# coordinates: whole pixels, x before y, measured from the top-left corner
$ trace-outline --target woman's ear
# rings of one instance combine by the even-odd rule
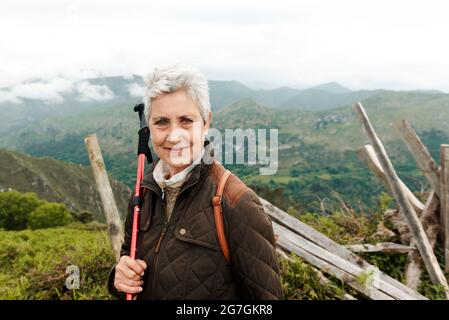
[[[205,122],[205,126],[206,132],[210,127],[210,126],[212,119],[212,113],[213,112],[209,111],[208,118]]]

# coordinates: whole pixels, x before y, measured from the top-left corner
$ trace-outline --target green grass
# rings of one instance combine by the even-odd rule
[[[0,231],[0,299],[107,299],[111,298],[105,287],[107,277],[114,260],[106,232],[94,227],[90,229],[88,225],[75,224],[64,227],[36,230],[10,231]],[[71,291],[65,289],[66,269],[70,264],[78,267],[80,271],[80,289]]]
[[[75,223],[62,227],[36,230],[8,231],[0,231],[0,299],[49,299],[53,300],[62,299],[88,300],[95,299],[112,299],[106,289],[106,281],[114,261],[108,237],[103,225],[94,222],[87,224]],[[366,297],[352,289],[337,279],[327,275],[328,280],[325,284],[317,274],[315,269],[299,257],[292,255],[289,260],[280,257],[281,278],[283,290],[283,299],[310,299],[314,300],[333,299],[341,299],[346,292],[360,299],[366,299]],[[377,214],[367,216],[348,211],[341,210],[327,216],[310,213],[300,215],[291,208],[290,213],[296,216],[309,225],[341,244],[386,242],[376,234],[377,225],[383,221],[383,215]],[[406,279],[404,273],[407,254],[386,254],[363,254],[364,259],[376,266],[382,271],[402,282]],[[64,286],[67,277],[66,268],[72,264],[80,269],[80,288],[76,290],[67,290]],[[433,285],[425,273],[419,291],[432,299],[439,299],[443,298],[441,289]],[[443,261],[442,249],[437,246],[436,253],[439,262]],[[388,206],[387,201],[383,201],[381,206]]]
[[[106,232],[91,225],[73,224],[65,227],[36,230],[10,231],[0,231],[0,299],[73,299],[77,300],[98,299],[112,299],[105,286],[110,267],[114,264],[114,260]],[[280,259],[282,279],[282,285],[284,289],[284,299],[339,299],[344,292],[341,285],[336,283],[322,284],[312,267],[299,258],[294,256],[291,261]],[[80,290],[68,290],[64,288],[65,281],[68,276],[65,272],[68,265],[75,265],[79,267],[80,273]]]
[[[296,177],[286,176],[282,176],[274,175],[272,176],[256,176],[245,178],[244,181],[246,183],[259,183],[257,182],[267,183],[271,180],[278,183],[283,183],[285,184],[291,181],[295,181],[299,179]]]

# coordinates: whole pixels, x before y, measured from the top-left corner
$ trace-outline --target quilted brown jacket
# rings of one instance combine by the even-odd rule
[[[211,164],[201,163],[194,167],[191,174],[183,185],[176,201],[171,217],[167,223],[164,212],[165,200],[162,196],[162,191],[151,174],[157,161],[151,165],[142,183],[142,187],[147,189],[143,200],[137,245],[136,257],[145,261],[148,267],[143,277],[143,290],[136,299],[180,299],[185,300],[196,299],[278,299],[282,297],[282,291],[279,272],[279,266],[275,249],[275,240],[271,220],[264,210],[256,194],[234,175],[230,176],[225,186],[222,203],[225,232],[230,251],[230,263],[225,260],[218,241],[211,200],[216,191],[219,180],[225,169],[222,165],[215,161]],[[125,225],[125,236],[120,255],[129,255],[133,209],[131,198]],[[109,292],[119,299],[125,297],[114,288],[115,267],[109,275],[108,286]]]

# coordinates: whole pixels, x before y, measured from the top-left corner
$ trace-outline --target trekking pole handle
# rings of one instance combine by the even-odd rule
[[[138,112],[140,121],[140,129],[138,133],[139,134],[138,149],[137,155],[144,154],[146,156],[148,163],[151,163],[153,160],[150,148],[149,149],[150,132],[144,113],[145,105],[142,103],[134,105],[134,112]]]

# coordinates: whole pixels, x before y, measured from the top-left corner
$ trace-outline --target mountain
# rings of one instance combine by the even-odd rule
[[[218,111],[215,116],[215,120],[213,122],[214,126],[225,128],[232,128],[226,124],[233,123],[232,127],[238,128],[245,128],[249,123],[253,127],[270,126],[271,122],[275,115],[276,111],[266,107],[249,98],[245,98],[233,104]]]
[[[38,79],[29,80],[14,86],[0,88],[0,133],[18,129],[29,125],[33,125],[40,120],[57,116],[64,117],[83,113],[95,109],[117,105],[126,105],[131,106],[141,101],[144,87],[143,77],[136,75],[132,75],[128,77],[114,76],[90,78],[72,82],[66,79],[58,78],[48,80]],[[329,83],[303,90],[285,87],[268,90],[252,89],[237,81],[217,81],[209,80],[211,105],[213,111],[217,111],[243,99],[249,98],[264,106],[275,108],[291,108],[311,110],[319,110],[340,107],[347,103],[365,98],[372,94],[372,91],[353,92],[334,82]]]
[[[56,160],[48,157],[42,158],[33,157],[19,153],[0,149],[0,192],[6,191],[11,188],[21,192],[35,192],[40,198],[48,201],[61,202],[65,203],[70,210],[88,210],[94,213],[95,218],[100,221],[105,221],[102,204],[98,194],[92,172],[90,168],[76,164]],[[126,212],[131,191],[127,186],[113,179],[110,179],[116,202],[120,213],[123,217]]]
[[[135,178],[135,148],[137,144],[137,135],[138,123],[136,115],[128,104],[116,104],[94,108],[83,113],[66,116],[56,116],[35,122],[33,126],[9,131],[0,136],[0,147],[13,149],[36,156],[51,156],[55,158],[88,165],[88,157],[85,150],[83,139],[87,134],[96,133],[103,151],[106,163],[110,168],[110,174],[131,186]],[[226,128],[279,128],[279,144],[285,154],[289,148],[296,148],[301,144],[320,145],[327,149],[341,152],[345,150],[355,150],[367,142],[365,135],[361,133],[361,127],[352,109],[353,100],[342,107],[327,110],[313,111],[293,108],[287,109],[270,108],[250,98],[245,98],[214,113],[212,127],[222,130]],[[449,134],[449,123],[446,111],[449,107],[449,95],[442,93],[399,92],[380,90],[377,93],[361,100],[367,111],[373,124],[382,134],[381,138],[387,142],[398,140],[398,136],[391,128],[391,122],[404,118],[409,120],[419,132],[438,130],[445,134]],[[288,167],[290,162],[297,162],[301,155],[293,157],[289,155],[285,162],[280,163]]]
[[[391,127],[392,122],[408,118],[437,160],[440,144],[449,142],[449,120],[447,113],[449,106],[449,94],[436,91],[391,91],[387,90],[351,91],[334,82],[303,90],[284,87],[272,90],[253,90],[236,81],[211,81],[211,98],[214,109],[212,126],[224,134],[226,129],[264,129],[271,128],[278,129],[279,149],[279,167],[276,176],[261,177],[266,182],[271,180],[284,183],[307,181],[308,174],[311,181],[323,179],[328,183],[336,178],[335,172],[340,172],[343,180],[347,178],[343,173],[347,172],[355,179],[363,174],[368,177],[369,172],[361,172],[363,166],[355,152],[368,141],[352,108],[354,102],[361,101],[393,160],[403,168],[408,168],[407,175],[412,171],[410,154]],[[33,106],[25,103],[15,105],[26,118],[17,125],[13,119],[14,113],[0,106],[0,121],[8,121],[9,128],[0,133],[0,148],[11,149],[37,157],[49,157],[88,166],[89,162],[83,140],[86,135],[96,133],[98,137],[108,171],[111,176],[131,187],[135,182],[138,120],[132,108],[142,87],[141,76],[126,77],[104,77],[86,80],[73,85],[71,92],[61,93],[67,103],[40,103],[51,111],[45,117],[41,114],[33,120]],[[114,98],[102,101],[80,101],[81,92],[93,98],[101,98],[95,93],[105,93],[114,91]],[[245,179],[259,178],[257,168],[240,169],[232,167]],[[417,174],[413,171],[415,176],[410,178],[414,185],[420,184]],[[299,190],[289,185],[288,190]],[[311,186],[301,185],[305,190]],[[300,191],[297,197],[305,195]],[[309,196],[315,195],[311,190]]]
[[[375,90],[371,91],[348,91],[350,90],[345,91],[343,88],[336,85],[327,84],[329,85],[319,86],[305,90],[304,90],[292,97],[283,101],[280,105],[281,108],[291,108],[305,110],[311,110],[315,111],[332,109],[344,106],[355,102],[364,100],[380,92]],[[322,90],[326,88],[330,90]]]
[[[213,111],[217,111],[223,108],[231,105],[243,99],[251,99],[263,105],[270,107],[279,107],[281,102],[298,94],[302,90],[286,87],[282,87],[275,89],[267,90],[269,89],[259,89],[257,90],[251,89],[237,81],[209,81],[210,91],[210,98]]]
[[[330,82],[328,83],[322,84],[311,88],[308,90],[315,90],[322,91],[335,94],[345,94],[353,92],[349,89],[341,85],[336,82]]]
[[[343,107],[329,110],[315,111],[288,109],[279,110],[265,107],[252,100],[247,99],[223,109],[214,115],[214,121],[213,125],[222,131],[226,128],[279,128],[279,158],[280,168],[288,169],[300,162],[307,166],[344,164],[348,160],[345,154],[346,151],[354,152],[365,144],[369,142],[352,108],[352,103]],[[439,143],[449,143],[449,116],[445,113],[449,108],[449,95],[440,93],[428,94],[409,92],[379,91],[378,93],[362,101],[373,125],[386,145],[391,156],[402,161],[410,160],[409,153],[396,132],[392,129],[391,124],[402,119],[408,119],[431,150],[436,159],[440,158],[438,154]],[[309,147],[315,150],[304,151]]]
[[[281,188],[288,197],[300,203],[305,211],[317,206],[318,199],[329,198],[331,190],[338,190],[343,197],[351,200],[362,199],[366,205],[375,205],[376,197],[382,190],[370,173],[357,157],[356,151],[369,141],[353,111],[353,101],[341,107],[318,111],[293,108],[284,109],[269,107],[251,98],[243,98],[214,112],[212,126],[225,135],[225,129],[278,129],[279,148],[278,153],[279,164],[277,173],[272,176],[260,176],[257,166],[228,165],[228,167],[246,182],[257,188],[267,185],[272,189]],[[97,134],[109,174],[131,188],[135,180],[138,120],[129,103],[121,103],[93,108],[66,116],[55,116],[34,122],[32,126],[26,126],[8,131],[0,137],[1,146],[39,157],[45,156],[89,166],[89,162],[83,140],[86,135],[93,133]],[[447,113],[449,106],[449,94],[442,93],[402,92],[379,90],[361,101],[401,177],[412,188],[417,189],[423,182],[406,147],[391,127],[392,122],[408,118],[435,159],[439,159],[439,144],[449,143],[449,123]],[[262,189],[257,191],[269,196],[273,193]]]
[[[319,110],[335,108],[345,105],[349,102],[361,100],[375,93],[376,92],[366,91],[354,92],[346,88],[335,82],[332,82],[320,85],[307,89],[298,89],[287,87],[282,87],[275,89],[259,89],[257,90],[251,89],[236,81],[210,81],[210,94],[212,109],[216,111],[233,104],[244,99],[250,99],[262,105],[273,108],[292,108],[306,110]]]
[[[209,81],[210,97],[211,106],[213,111],[218,110],[235,102],[241,99],[251,97],[252,93],[252,90],[241,83],[237,81]]]

